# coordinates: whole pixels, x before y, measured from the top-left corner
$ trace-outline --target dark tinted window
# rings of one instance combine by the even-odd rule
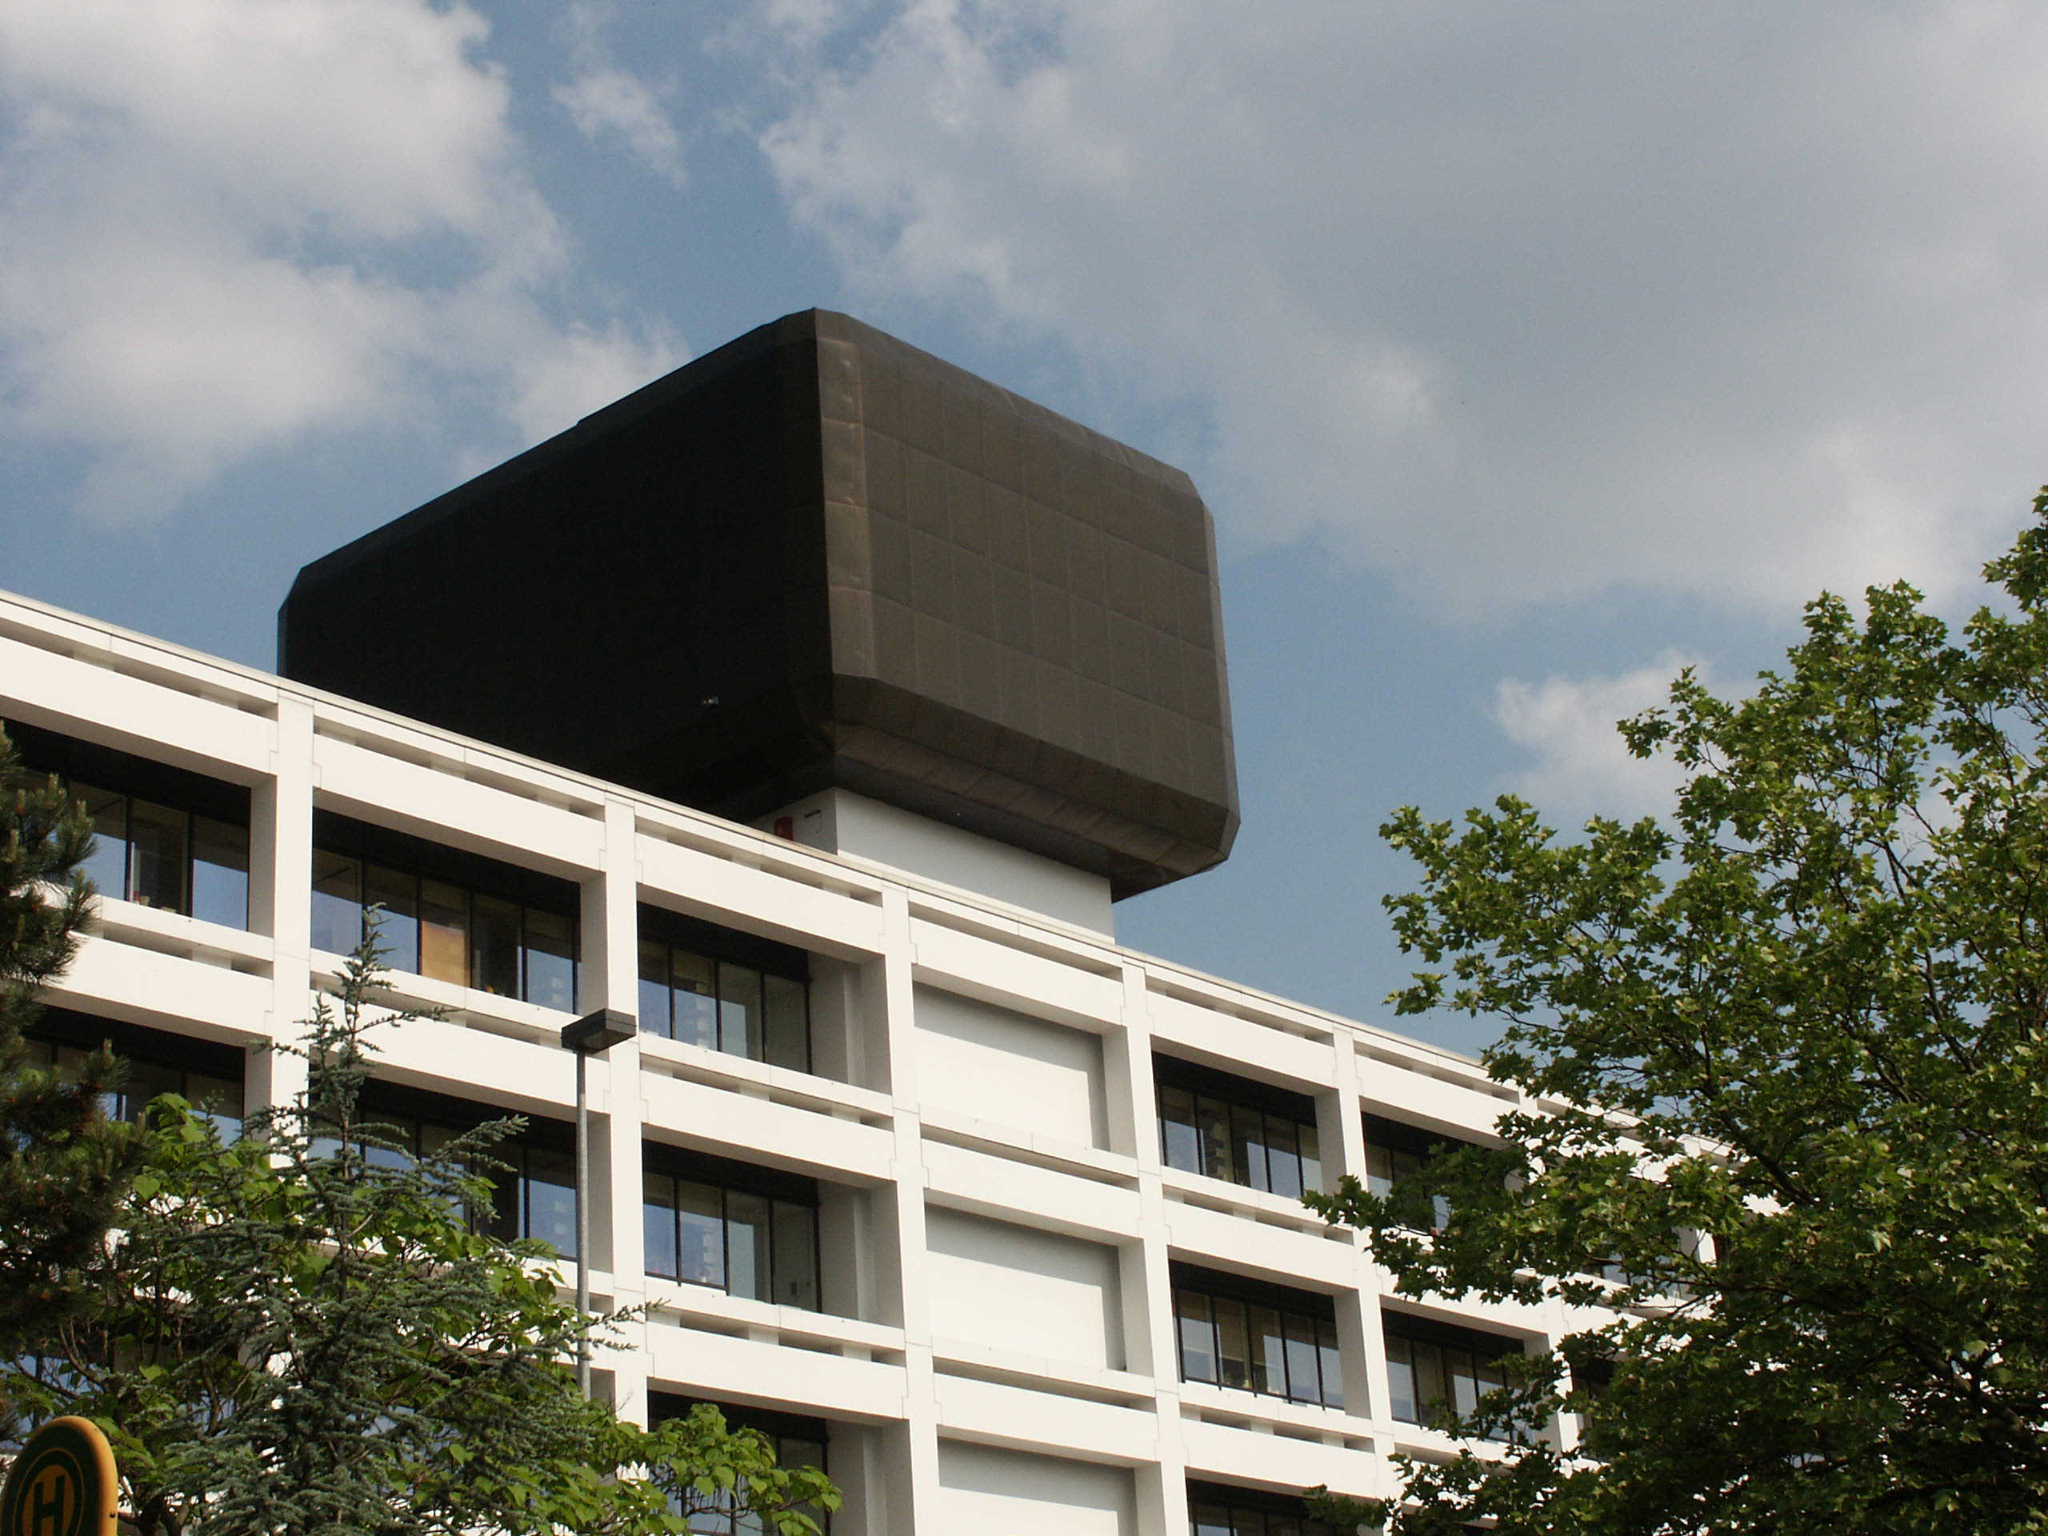
[[[1482,1393],[1506,1384],[1502,1358],[1523,1352],[1520,1340],[1388,1312],[1382,1315],[1393,1417],[1419,1425],[1446,1408],[1460,1415],[1470,1414]]]
[[[1334,1528],[1307,1516],[1301,1499],[1215,1484],[1190,1481],[1187,1488],[1190,1536],[1338,1536]]]
[[[689,919],[645,905],[639,910],[639,1026],[643,1032],[806,1072],[810,1070],[808,957],[800,950]]]
[[[1162,1160],[1166,1165],[1293,1198],[1322,1184],[1315,1105],[1311,1098],[1172,1058],[1158,1055],[1154,1060]]]
[[[812,1467],[827,1471],[829,1432],[826,1422],[811,1417],[717,1404],[730,1428],[752,1430],[766,1437],[774,1449],[778,1464],[784,1467]],[[734,1507],[738,1500],[729,1494],[711,1495],[711,1508],[692,1513],[687,1528],[695,1536],[764,1536],[769,1528],[753,1517],[736,1513]],[[668,1419],[686,1416],[695,1405],[690,1399],[663,1393],[649,1393],[649,1419],[657,1425]],[[822,1529],[830,1530],[829,1518],[819,1509],[806,1510]]]
[[[246,788],[49,731],[11,722],[6,728],[30,768],[56,774],[87,808],[97,844],[82,867],[102,895],[241,929],[248,927],[249,877],[249,792]]]
[[[572,1012],[576,1006],[579,893],[572,883],[327,813],[316,813],[312,887],[312,943],[316,949],[348,954],[362,939],[365,912],[373,903],[384,910],[379,935],[385,964],[399,970]]]
[[[1343,1407],[1342,1371],[1332,1303],[1329,1297],[1176,1264],[1173,1268],[1175,1314],[1181,1377],[1321,1406]]]
[[[134,1122],[151,1100],[165,1093],[177,1094],[213,1123],[225,1141],[239,1138],[244,1120],[243,1052],[234,1047],[96,1018],[67,1010],[47,1009],[37,1021],[35,1033],[26,1039],[30,1064],[66,1075],[76,1074],[86,1058],[103,1043],[110,1046],[125,1069],[119,1088],[104,1097],[103,1108],[111,1118]]]
[[[812,1180],[664,1147],[648,1147],[643,1178],[643,1225],[648,1273],[726,1291],[730,1294],[816,1311],[820,1309],[816,1185]]]

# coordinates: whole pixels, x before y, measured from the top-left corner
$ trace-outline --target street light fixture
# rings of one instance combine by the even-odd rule
[[[634,1016],[613,1009],[601,1009],[581,1017],[561,1029],[560,1043],[576,1054],[576,1296],[579,1313],[587,1319],[590,1309],[588,1258],[590,1238],[589,1189],[589,1120],[587,1094],[587,1059],[634,1038],[638,1028]],[[590,1346],[587,1332],[579,1337],[576,1369],[579,1392],[586,1398],[590,1396],[591,1376]]]

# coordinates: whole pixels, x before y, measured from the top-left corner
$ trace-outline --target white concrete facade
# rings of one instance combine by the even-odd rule
[[[581,891],[581,1010],[636,1006],[636,908],[643,903],[800,948],[812,956],[811,1074],[646,1035],[593,1062],[593,1288],[599,1306],[651,1306],[597,1362],[602,1389],[630,1416],[659,1391],[809,1415],[830,1424],[829,1470],[848,1493],[838,1536],[987,1529],[1183,1536],[1189,1479],[1281,1492],[1322,1483],[1357,1494],[1387,1493],[1391,1453],[1448,1454],[1452,1444],[1391,1414],[1381,1312],[1405,1309],[1356,1234],[1329,1231],[1294,1200],[1162,1165],[1152,1062],[1158,1052],[1312,1098],[1327,1176],[1365,1173],[1362,1112],[1479,1140],[1516,1097],[1454,1054],[1114,946],[1096,922],[1061,921],[862,856],[847,858],[635,793],[24,599],[0,597],[0,715],[248,787],[251,807],[250,928],[245,932],[110,898],[53,1004],[244,1048],[293,1035],[341,960],[310,945],[311,826],[316,806],[576,882]],[[824,1312],[801,1310],[648,1276],[642,1248],[642,1144],[669,1143],[819,1180]],[[1169,1265],[1179,1262],[1330,1297],[1341,1347],[1343,1407],[1314,1406],[1179,1378]],[[574,1113],[574,1060],[555,1039],[568,1014],[414,975],[394,975],[395,991],[448,1013],[385,1038],[379,1074],[487,1106],[566,1119]],[[1538,1342],[1563,1330],[1558,1312],[1463,1306],[1433,1315]],[[290,1098],[292,1061],[250,1049],[245,1088],[251,1104]]]

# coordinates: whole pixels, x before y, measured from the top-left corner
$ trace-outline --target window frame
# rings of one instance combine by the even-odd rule
[[[219,1129],[224,1141],[238,1140],[248,1117],[246,1053],[234,1046],[55,1007],[47,1007],[22,1036],[43,1069],[64,1072],[63,1051],[90,1053],[105,1043],[121,1063],[177,1073],[181,1081],[176,1089],[160,1089],[145,1099],[135,1100],[126,1084],[103,1098],[102,1107],[110,1119],[136,1122],[145,1106],[161,1092],[176,1092]],[[233,1085],[239,1110],[236,1114],[210,1109],[190,1091],[194,1075]]]
[[[1190,1478],[1185,1482],[1190,1536],[1340,1536],[1335,1528],[1310,1516],[1299,1498]],[[1205,1511],[1222,1515],[1222,1524],[1202,1524]]]
[[[120,872],[112,888],[95,877],[98,894],[247,933],[253,893],[250,865],[251,792],[249,787],[19,721],[1,721],[28,769],[56,776],[76,802],[93,792],[119,801],[120,834],[95,829],[99,845],[81,869],[105,859],[115,844],[120,848]],[[177,891],[171,901],[147,899],[136,889],[136,810],[138,806],[169,813],[178,824]],[[233,919],[198,912],[202,864],[239,875],[240,914]],[[201,824],[239,834],[240,867],[200,859]]]
[[[1483,1379],[1479,1366],[1528,1353],[1528,1341],[1519,1337],[1444,1322],[1395,1309],[1381,1309],[1382,1340],[1387,1363],[1388,1414],[1398,1422],[1429,1428],[1429,1420],[1438,1405],[1449,1406],[1461,1416],[1470,1412],[1478,1397],[1505,1384],[1505,1377],[1497,1372],[1491,1380]],[[1420,1350],[1430,1351],[1429,1364],[1441,1389],[1439,1395],[1425,1399]],[[1397,1364],[1408,1370],[1408,1413],[1402,1412]],[[1451,1370],[1454,1354],[1459,1364],[1469,1362],[1472,1368],[1460,1377]],[[1461,1402],[1459,1394],[1462,1383],[1470,1383],[1471,1402]],[[1396,1345],[1402,1345],[1409,1358],[1398,1362]]]
[[[702,921],[647,903],[640,903],[636,919],[639,1032],[807,1074],[814,1073],[813,1019],[810,956],[802,949]],[[793,996],[799,1001],[801,1053],[775,1050],[778,1031],[771,1022],[771,1000]],[[677,1033],[677,997],[684,995],[708,999],[709,1042]],[[709,978],[709,991],[685,990],[678,985],[683,959],[697,962]],[[738,1049],[729,1039],[729,1024],[749,989],[753,1000],[752,1024],[744,1026]],[[650,950],[660,954],[662,977],[650,976]],[[653,1006],[654,988],[665,995]]]
[[[811,1465],[830,1476],[831,1421],[778,1410],[737,1406],[715,1400],[692,1398],[686,1395],[653,1390],[648,1393],[649,1425],[658,1426],[669,1419],[685,1417],[702,1402],[719,1409],[729,1430],[754,1430],[766,1436],[773,1446],[778,1467]],[[751,1522],[743,1528],[733,1513],[706,1509],[695,1518],[721,1520],[721,1524],[687,1526],[692,1536],[756,1536],[762,1528]],[[790,1462],[787,1452],[791,1445],[816,1446],[818,1454],[815,1462]],[[826,1511],[810,1510],[821,1531],[829,1533],[831,1521]]]
[[[409,1132],[407,1156],[416,1160],[438,1149],[426,1145],[430,1132],[446,1139],[467,1134],[484,1125],[515,1118],[524,1122],[519,1132],[495,1141],[484,1154],[500,1166],[472,1170],[493,1187],[489,1208],[465,1211],[471,1230],[511,1242],[539,1236],[531,1230],[530,1165],[534,1154],[570,1159],[568,1242],[566,1246],[543,1237],[564,1261],[576,1259],[576,1203],[579,1197],[573,1172],[574,1128],[567,1122],[477,1103],[373,1078],[366,1082],[357,1106],[356,1121]]]
[[[581,991],[581,893],[574,882],[425,840],[334,812],[315,809],[311,891],[315,948],[342,954],[351,952],[366,930],[366,913],[374,900],[390,914],[380,933],[383,963],[390,969],[574,1014]],[[480,912],[493,906],[517,909],[510,990],[492,984],[483,973]],[[462,980],[446,975],[449,965],[427,963],[438,933],[460,946]],[[337,949],[325,940],[346,935],[324,933],[323,899],[337,905],[332,921],[351,927],[346,911],[352,908],[356,941]],[[566,971],[543,982],[537,979],[536,957],[563,964]],[[560,928],[566,928],[568,954],[559,952]],[[543,944],[539,930],[561,925]],[[405,911],[386,897],[404,898]]]
[[[1311,1407],[1347,1412],[1340,1340],[1337,1333],[1334,1298],[1327,1294],[1267,1283],[1173,1260],[1170,1273],[1178,1378]],[[1294,1336],[1306,1328],[1308,1356],[1315,1376],[1315,1395],[1298,1395],[1293,1389],[1302,1342]],[[1206,1325],[1213,1376],[1189,1373],[1190,1345]],[[1228,1311],[1242,1324],[1239,1371],[1230,1371],[1224,1315]],[[1198,1317],[1188,1303],[1198,1299],[1208,1317]],[[1258,1331],[1267,1318],[1274,1326],[1266,1333]],[[1272,1383],[1276,1367],[1282,1378],[1277,1390]],[[1278,1341],[1277,1356],[1266,1346]]]
[[[1156,1051],[1153,1065],[1159,1157],[1163,1166],[1295,1200],[1304,1189],[1321,1188],[1324,1176],[1319,1118],[1314,1097],[1241,1077]],[[1276,1160],[1290,1165],[1286,1177],[1274,1178]],[[1175,1118],[1174,1105],[1186,1104],[1185,1118]]]
[[[656,1269],[653,1245],[646,1245],[642,1262],[647,1275],[679,1284],[700,1286],[764,1303],[824,1313],[823,1272],[819,1214],[822,1202],[817,1180],[654,1142],[643,1143],[642,1220],[643,1238],[657,1209],[669,1212],[672,1238],[666,1249],[675,1256],[675,1274]],[[664,1206],[649,1198],[655,1178],[719,1193],[720,1267],[718,1284],[681,1274],[685,1249],[682,1219],[686,1211],[678,1190]],[[765,1219],[758,1224],[759,1242],[766,1246],[765,1283],[752,1292],[735,1289],[733,1198],[762,1200],[766,1207]],[[785,1212],[807,1212],[809,1272],[795,1277],[808,1284],[811,1306],[799,1300],[782,1300],[775,1292],[787,1274],[781,1261]]]

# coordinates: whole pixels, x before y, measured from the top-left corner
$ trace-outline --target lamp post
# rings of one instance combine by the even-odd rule
[[[576,1303],[580,1314],[587,1318],[590,1310],[589,1271],[590,1220],[589,1215],[589,1121],[587,1091],[587,1060],[591,1055],[600,1054],[635,1037],[637,1026],[634,1016],[611,1009],[601,1009],[576,1019],[560,1031],[561,1044],[576,1054]],[[579,1391],[586,1398],[590,1396],[591,1372],[589,1339],[586,1332],[578,1341],[576,1373]]]

